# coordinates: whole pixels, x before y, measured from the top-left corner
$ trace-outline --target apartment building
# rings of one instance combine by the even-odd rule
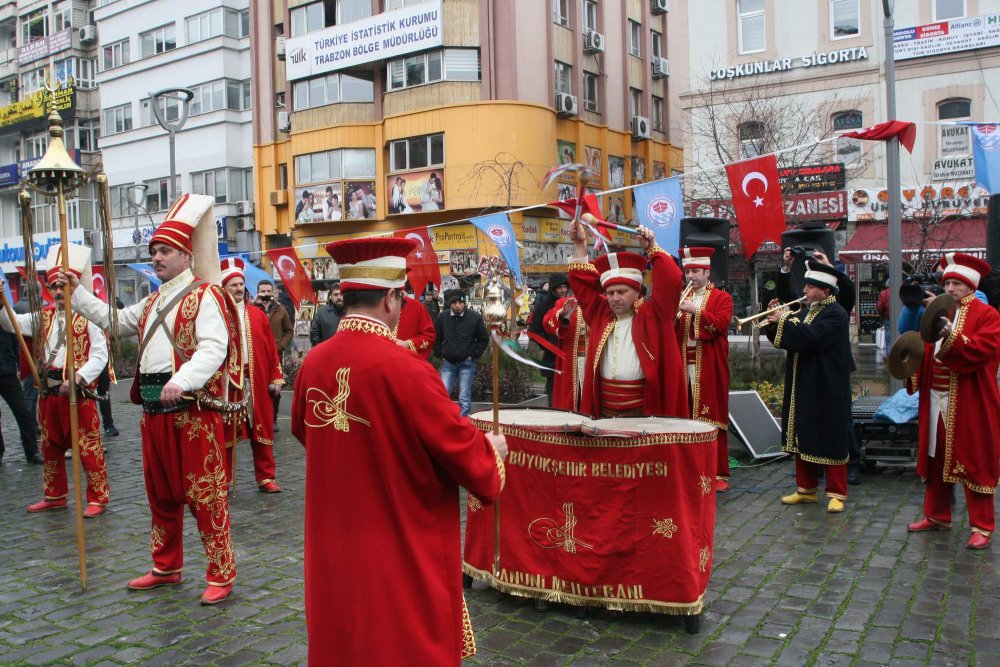
[[[549,168],[562,162],[588,163],[594,171],[590,191],[601,192],[668,175],[682,167],[680,147],[670,142],[678,130],[667,35],[673,8],[664,0],[363,0],[273,0],[252,5],[254,106],[253,133],[257,224],[269,247],[294,245],[305,262],[326,258],[322,246],[330,240],[430,225],[432,238],[444,273],[462,273],[491,248],[470,224],[453,224],[490,211],[521,208],[576,195],[571,179],[544,193],[538,183]],[[554,208],[536,208],[511,215],[531,281],[564,266],[570,247],[562,233],[564,222]],[[606,217],[626,221],[632,213],[627,189],[602,198]]]

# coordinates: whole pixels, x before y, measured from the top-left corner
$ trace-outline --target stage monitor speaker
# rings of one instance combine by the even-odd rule
[[[744,444],[755,459],[766,459],[786,455],[781,449],[782,436],[780,423],[774,418],[756,391],[730,391],[729,396],[729,432],[736,435]]]
[[[712,257],[711,279],[717,288],[728,291],[728,260],[730,237],[729,231],[730,223],[727,219],[714,218],[686,217],[681,220],[681,233],[680,242],[681,246],[701,246],[713,247],[716,251]]]
[[[794,294],[801,295],[804,284],[804,274],[806,269],[805,254],[794,253],[795,248],[819,250],[825,254],[833,263],[836,259],[835,250],[835,241],[833,231],[824,225],[818,226],[807,226],[782,232],[781,242],[782,252],[784,248],[793,248],[794,260],[791,270],[792,275],[791,286]]]

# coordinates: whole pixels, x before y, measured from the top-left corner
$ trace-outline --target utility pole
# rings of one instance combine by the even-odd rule
[[[886,148],[888,205],[890,319],[887,344],[891,347],[898,337],[898,320],[901,313],[901,302],[899,298],[899,291],[902,284],[901,196],[899,138],[894,136],[888,143]],[[896,120],[895,78],[894,65],[894,23],[891,0],[882,0],[884,16],[884,30],[886,101],[887,121]],[[902,381],[890,376],[890,391],[894,393],[902,388]]]

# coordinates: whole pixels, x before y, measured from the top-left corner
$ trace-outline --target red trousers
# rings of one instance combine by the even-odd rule
[[[728,452],[728,430],[719,429],[718,433],[717,448],[717,471],[716,475],[717,479],[728,480],[730,477],[730,470]]]
[[[944,431],[942,427],[938,433],[938,447],[937,456],[930,458],[929,474],[926,484],[923,510],[926,517],[937,523],[950,526],[952,518],[952,506],[954,502],[954,484],[943,481],[944,441]],[[974,492],[963,485],[970,524],[974,532],[980,532],[988,536],[995,530],[995,516],[994,495]]]
[[[70,409],[68,396],[42,396],[39,401],[38,414],[41,433],[41,448],[44,462],[43,483],[45,498],[51,500],[66,498],[69,494],[65,461],[66,452],[71,449]],[[81,464],[87,479],[86,497],[89,504],[106,505],[110,499],[105,459],[100,434],[100,419],[95,400],[78,400],[78,434]]]
[[[276,482],[276,467],[272,445],[263,444],[251,439],[251,447],[256,481],[259,487],[268,482]],[[244,421],[238,427],[237,440],[232,447],[226,447],[226,465],[227,473],[231,479],[234,472],[233,461],[234,447],[238,446],[240,440],[249,439],[251,431],[248,422]],[[226,426],[227,434],[231,435],[232,424]]]
[[[251,441],[251,447],[256,481],[259,487],[268,482],[272,482],[276,481],[275,462],[273,451],[273,446],[261,444],[255,441]],[[227,464],[226,465],[227,473],[231,479],[234,472],[233,461],[234,448],[240,445],[237,443],[226,449]]]
[[[826,496],[845,500],[847,496],[847,464],[831,465],[825,465],[805,461],[797,453],[796,458],[796,480],[799,493],[816,493],[819,486],[819,473],[821,468],[825,470],[826,486]]]
[[[206,579],[210,585],[227,585],[234,580],[236,572],[230,534],[222,416],[218,413],[193,407],[179,412],[163,415],[144,414],[141,421],[144,475],[148,500],[152,514],[151,543],[154,571],[161,574],[179,572],[183,566],[183,521],[185,504],[195,519],[208,561]]]

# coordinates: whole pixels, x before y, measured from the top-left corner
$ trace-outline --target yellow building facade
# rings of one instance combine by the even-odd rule
[[[629,186],[676,173],[682,168],[682,151],[666,142],[664,101],[670,89],[668,77],[653,78],[645,60],[629,54],[629,46],[604,34],[603,52],[593,53],[595,37],[571,26],[585,19],[608,31],[629,24],[629,34],[664,31],[665,17],[649,15],[649,3],[630,3],[630,16],[577,16],[575,3],[566,3],[573,14],[560,23],[547,2],[517,3],[510,16],[490,16],[487,3],[474,0],[428,0],[358,19],[328,26],[331,17],[316,18],[330,2],[259,3],[251,17],[259,33],[275,37],[256,41],[254,147],[256,224],[267,247],[294,246],[306,262],[327,257],[323,245],[333,240],[427,227],[444,274],[468,272],[479,257],[496,255],[496,248],[468,223],[469,218],[507,209],[522,249],[522,270],[530,280],[564,268],[570,245],[564,234],[567,218],[545,203],[576,195],[576,184],[569,180],[543,191],[540,184],[549,168],[567,161],[588,164],[594,175],[586,191],[597,194],[616,189],[600,198],[605,219],[628,222],[632,217]],[[638,133],[634,116],[654,111],[660,115],[654,128],[646,115]],[[631,246],[633,238],[616,233],[613,242]],[[383,58],[363,53],[396,48]],[[412,34],[412,44],[396,45]]]

